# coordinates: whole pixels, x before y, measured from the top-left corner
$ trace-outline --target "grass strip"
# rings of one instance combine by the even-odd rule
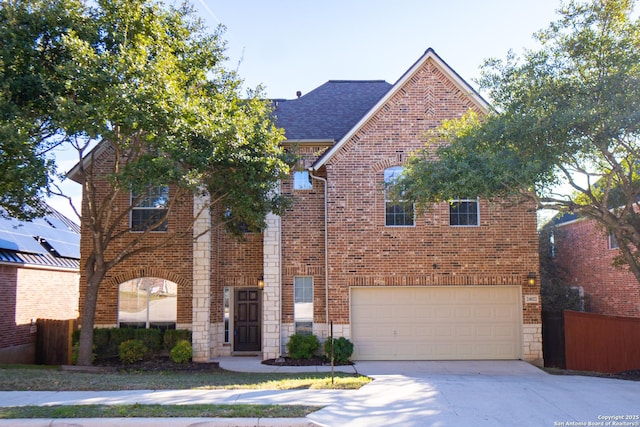
[[[121,390],[218,389],[286,390],[297,389],[357,389],[370,382],[370,378],[359,375],[344,373],[336,373],[333,385],[329,373],[248,373],[227,371],[217,368],[205,371],[192,372],[170,371],[153,372],[145,371],[123,372],[118,371],[94,373],[67,371],[62,371],[57,367],[40,368],[20,367],[8,365],[0,366],[0,390],[7,391],[98,391]]]
[[[304,417],[322,407],[297,405],[209,405],[205,404],[191,405],[180,405],[135,404],[131,405],[79,405],[0,407],[0,419],[14,419],[37,418],[53,419],[60,418],[162,418],[187,417],[238,418],[293,418]]]

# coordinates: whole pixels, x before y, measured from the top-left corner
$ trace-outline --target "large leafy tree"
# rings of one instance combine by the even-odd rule
[[[535,35],[539,43],[538,49],[525,51],[521,59],[511,53],[503,60],[490,60],[485,63],[480,84],[489,93],[494,109],[485,117],[470,115],[446,123],[429,137],[427,147],[411,159],[398,188],[425,206],[431,202],[448,200],[462,196],[511,197],[534,201],[537,207],[575,213],[597,221],[618,238],[622,258],[640,281],[640,215],[638,203],[640,193],[640,21],[633,19],[634,2],[630,0],[594,0],[588,3],[572,1],[559,9],[559,19]]]
[[[17,116],[24,112],[24,128],[33,132],[10,132],[14,141],[25,143],[27,153],[35,153],[38,161],[45,159],[32,149],[39,144],[65,144],[78,151],[78,164],[72,174],[83,186],[82,232],[90,239],[91,252],[83,261],[85,283],[78,364],[91,364],[92,337],[99,286],[109,270],[125,260],[194,236],[191,227],[160,234],[149,232],[162,224],[187,195],[205,196],[209,203],[202,208],[219,214],[220,223],[242,223],[254,229],[262,228],[268,211],[279,212],[283,205],[276,191],[279,179],[288,172],[288,158],[279,145],[284,136],[272,123],[269,105],[257,89],[241,97],[241,80],[224,66],[224,44],[221,31],[208,32],[189,6],[167,7],[153,0],[99,0],[90,6],[79,0],[14,0],[1,5],[7,35],[28,27],[15,45],[17,55],[6,54],[4,67],[32,71],[42,93],[42,106],[10,98],[5,103]],[[163,204],[163,215],[150,217],[139,233],[130,233],[128,216],[138,200],[134,198],[129,208],[113,209],[125,194],[146,195],[146,189],[169,186],[174,190],[154,201]],[[55,34],[50,42],[42,43],[48,34]],[[48,55],[49,45],[60,55]],[[36,133],[44,123],[47,133]],[[33,20],[40,23],[32,28],[27,25]],[[97,161],[105,156],[111,160],[107,163]],[[46,162],[36,166],[46,169]]]
[[[48,153],[60,143],[57,127],[41,113],[55,109],[55,97],[65,92],[63,82],[56,77],[55,67],[63,62],[71,59],[61,43],[61,37],[68,31],[79,11],[75,3],[39,1],[25,2],[8,1],[0,3],[0,170],[0,206],[3,212],[12,216],[26,219],[39,214],[42,207],[40,200],[46,192],[56,168]]]

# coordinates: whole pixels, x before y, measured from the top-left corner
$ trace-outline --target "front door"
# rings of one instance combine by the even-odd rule
[[[261,324],[260,319],[261,315],[260,292],[258,289],[237,289],[235,296],[234,333],[234,351],[261,351]]]

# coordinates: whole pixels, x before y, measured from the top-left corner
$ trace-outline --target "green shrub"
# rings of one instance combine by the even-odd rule
[[[169,329],[164,332],[163,340],[164,344],[164,348],[167,350],[171,350],[176,346],[179,341],[184,340],[191,342],[191,331],[182,329]]]
[[[317,337],[318,336],[305,334],[294,334],[289,339],[286,346],[290,357],[293,359],[309,359],[313,357],[315,352],[320,348],[320,343]]]
[[[135,338],[135,330],[137,329],[127,327],[125,328],[113,328],[109,329],[110,335],[109,346],[113,348],[117,349],[122,342],[130,340]]]
[[[182,364],[190,361],[192,357],[192,346],[190,341],[185,340],[181,340],[170,350],[170,357],[173,362]]]
[[[348,339],[344,337],[338,338],[333,338],[333,351],[334,361],[337,363],[348,363],[350,358],[353,353],[354,347],[352,342]],[[325,341],[324,345],[324,349],[326,354],[328,358],[331,358],[331,343],[332,341],[331,338]]]
[[[118,347],[118,351],[120,360],[124,364],[132,364],[139,361],[143,360],[148,353],[148,349],[142,341],[136,339],[133,339],[122,342]]]
[[[117,354],[117,345],[112,346],[110,345],[111,339],[111,330],[114,328],[94,328],[93,335],[93,345],[97,354],[108,356]]]
[[[160,351],[162,347],[162,331],[159,329],[135,329],[134,334],[134,338],[142,341],[149,350],[151,352],[155,353]]]
[[[72,346],[72,363],[73,365],[77,365],[79,354],[79,342],[75,342]],[[96,346],[94,345],[93,344],[91,362],[95,362],[97,356],[96,351]]]

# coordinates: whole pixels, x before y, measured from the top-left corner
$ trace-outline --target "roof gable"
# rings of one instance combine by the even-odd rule
[[[463,93],[468,94],[473,103],[479,108],[484,111],[488,111],[489,105],[481,96],[444,61],[438,56],[432,48],[429,48],[398,80],[389,91],[376,102],[363,117],[328,150],[315,162],[312,168],[316,170],[325,165],[334,155],[340,151],[343,147],[385,104],[389,100],[419,71],[427,61],[432,61],[447,78]]]

